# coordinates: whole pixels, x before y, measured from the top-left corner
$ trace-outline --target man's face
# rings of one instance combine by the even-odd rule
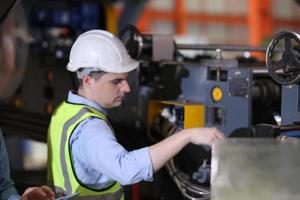
[[[126,93],[130,92],[130,87],[127,80],[128,78],[128,73],[105,73],[99,78],[94,81],[92,89],[91,87],[92,92],[93,100],[103,107],[106,108],[110,108],[117,107],[121,105],[125,97]]]

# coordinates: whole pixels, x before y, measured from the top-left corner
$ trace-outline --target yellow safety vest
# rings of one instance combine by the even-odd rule
[[[75,199],[88,199],[115,200],[124,199],[123,191],[120,183],[116,182],[107,188],[97,190],[90,188],[82,183],[76,176],[73,166],[73,161],[70,149],[69,141],[74,130],[80,122],[91,117],[107,120],[105,115],[95,109],[92,108],[85,105],[63,102],[58,107],[52,116],[48,133],[48,179],[54,187],[56,193],[61,193],[68,195],[76,192],[80,192],[80,196]]]

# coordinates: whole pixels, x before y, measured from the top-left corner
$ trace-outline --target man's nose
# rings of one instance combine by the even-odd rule
[[[127,81],[122,81],[121,86],[121,91],[126,93],[130,92],[130,87]]]

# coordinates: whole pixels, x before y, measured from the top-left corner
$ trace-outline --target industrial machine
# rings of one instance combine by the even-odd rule
[[[293,32],[281,32],[273,38],[267,49],[245,46],[178,44],[170,36],[162,35],[141,34],[135,27],[129,26],[120,36],[126,45],[131,55],[141,61],[139,80],[142,87],[152,87],[148,94],[149,100],[147,111],[147,121],[148,125],[147,134],[149,138],[156,142],[183,128],[211,126],[220,128],[228,137],[275,137],[284,135],[293,136],[300,134],[294,131],[299,131],[299,104],[298,91],[299,69],[299,35]],[[208,199],[210,195],[209,189],[210,173],[210,156],[208,147],[198,147],[191,145],[186,148],[167,164],[166,168],[182,195],[188,199]],[[254,62],[250,59],[225,59],[222,55],[222,51],[259,52],[266,52],[266,68],[265,63]],[[206,50],[216,52],[215,56],[204,56],[188,60],[179,51],[184,49],[200,51]],[[172,76],[173,80],[168,77]]]
[[[294,32],[288,31],[283,31],[274,36],[268,46],[266,54],[266,64],[271,77],[282,86],[281,121],[281,125],[260,124],[254,128],[256,132],[255,136],[266,135],[276,137],[276,139],[260,138],[233,138],[215,143],[212,155],[211,192],[211,200],[240,199],[274,199],[299,199],[299,194],[294,187],[297,183],[299,179],[297,178],[299,166],[298,156],[298,152],[300,127],[299,126],[299,72],[300,56],[299,51],[300,35]]]
[[[139,78],[141,86],[153,87],[155,91],[153,93],[151,99],[162,100],[175,100],[182,103],[198,104],[203,106],[203,111],[198,115],[201,119],[197,125],[200,126],[213,126],[217,127],[229,136],[236,130],[240,128],[246,128],[262,122],[275,124],[276,120],[275,113],[279,114],[281,110],[277,107],[280,103],[281,88],[279,84],[271,79],[265,66],[265,64],[254,61],[250,58],[236,59],[224,59],[221,52],[227,51],[244,52],[248,53],[252,51],[261,52],[265,52],[265,48],[258,47],[223,45],[176,44],[171,36],[159,35],[140,34],[134,27],[128,27],[121,36],[132,56],[142,61],[141,64]],[[197,58],[189,60],[180,53],[180,50],[209,51],[213,51],[217,54],[212,56],[202,55]],[[153,118],[153,108],[149,109],[150,118]],[[263,112],[256,107],[260,109],[263,104],[264,117],[259,115]],[[172,74],[173,80],[170,77]]]

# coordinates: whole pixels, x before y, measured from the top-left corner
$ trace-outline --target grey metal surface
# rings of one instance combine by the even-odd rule
[[[258,46],[240,45],[228,45],[230,44],[225,45],[221,44],[208,44],[210,45],[202,44],[178,44],[176,45],[177,49],[194,50],[213,50],[220,49],[223,51],[250,51],[265,52],[267,48]]]
[[[173,60],[173,57],[175,49],[173,37],[169,35],[153,35],[152,41],[153,43],[152,49],[153,53],[153,61],[168,60]]]
[[[26,14],[21,4],[15,4],[11,10],[1,26],[0,33],[0,54],[2,57],[0,61],[0,83],[1,81],[0,90],[0,100],[5,99],[11,97],[16,91],[20,85],[23,80],[27,65],[28,53],[28,46],[29,40],[28,27],[26,18]]]
[[[205,124],[207,126],[216,126],[227,135],[228,135],[237,128],[250,127],[251,121],[252,89],[251,91],[252,83],[252,73],[250,68],[237,68],[237,61],[231,61],[226,60],[222,65],[222,61],[214,62],[207,62],[205,61],[197,65],[186,65],[185,68],[187,69],[188,73],[187,77],[182,80],[181,86],[183,99],[190,102],[201,103],[205,105],[205,111],[206,115]],[[223,98],[218,102],[212,101],[211,92],[214,87],[219,87],[223,92]],[[210,77],[211,70],[222,71],[217,73],[224,73],[224,77],[214,78]],[[213,67],[212,63],[219,64],[214,66]],[[229,86],[234,84],[234,88]]]
[[[300,159],[299,155],[300,147],[300,141],[297,139],[288,139],[283,141],[268,139],[252,139],[228,139],[214,144],[212,154],[212,165],[211,184],[212,200],[252,200],[256,199],[265,200],[291,200],[300,199],[300,192],[299,188],[300,182],[300,176],[299,172],[300,164]]]
[[[281,110],[282,124],[285,125],[292,124],[300,121],[300,96],[299,98],[300,91],[299,84],[295,84],[291,85],[282,85],[282,99]]]

